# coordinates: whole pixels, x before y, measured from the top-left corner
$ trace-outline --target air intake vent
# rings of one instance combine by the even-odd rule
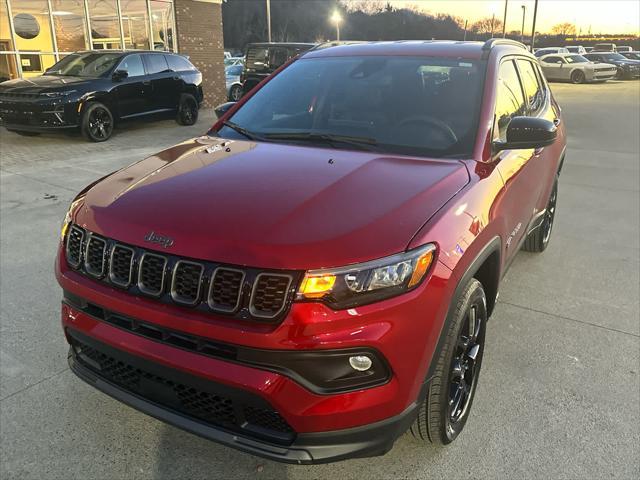
[[[254,286],[249,307],[251,314],[256,317],[263,318],[272,318],[278,315],[285,307],[289,287],[293,278],[288,275],[266,273],[262,273],[257,276]]]
[[[208,305],[214,310],[227,313],[235,312],[240,304],[240,297],[245,276],[244,271],[222,267],[215,270],[210,286],[208,298]]]
[[[199,302],[201,282],[204,269],[203,265],[197,263],[181,260],[175,264],[171,288],[171,296],[176,302],[188,305],[194,305]]]
[[[138,287],[142,293],[154,296],[159,296],[163,293],[164,287],[164,279],[167,262],[167,258],[162,256],[145,252],[142,257],[140,263],[138,277]]]
[[[67,262],[72,268],[76,269],[80,267],[82,259],[82,243],[84,239],[84,231],[74,225],[70,228],[67,240],[66,253]]]
[[[129,287],[133,279],[133,261],[135,252],[132,248],[121,245],[116,245],[111,252],[109,278],[115,285],[125,288]]]
[[[107,245],[106,240],[91,234],[87,242],[85,254],[85,270],[91,275],[100,278],[104,276],[106,259],[105,260],[106,252],[106,247]]]

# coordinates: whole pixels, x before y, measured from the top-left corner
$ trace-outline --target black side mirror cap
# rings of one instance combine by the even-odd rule
[[[120,81],[126,79],[128,76],[128,72],[125,70],[116,70],[112,75],[112,79],[115,81]]]
[[[557,137],[557,127],[555,123],[542,118],[520,116],[512,118],[507,128],[507,142],[493,142],[493,147],[494,151],[522,149],[535,149],[544,147],[553,144]]]
[[[225,102],[225,103],[218,105],[214,110],[217,117],[219,118],[227,112],[230,108],[234,106],[237,102]]]

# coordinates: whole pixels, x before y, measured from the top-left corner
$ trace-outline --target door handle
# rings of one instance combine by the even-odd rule
[[[146,86],[148,86],[152,83],[149,81],[143,81],[142,84]]]

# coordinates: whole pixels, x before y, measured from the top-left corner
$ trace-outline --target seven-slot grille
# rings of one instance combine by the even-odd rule
[[[66,239],[66,255],[68,264],[74,269],[133,293],[154,297],[159,300],[246,319],[269,320],[274,321],[281,318],[293,299],[294,291],[302,272],[281,273],[263,271],[253,268],[234,268],[203,261],[196,261],[122,244],[84,230],[76,225],[72,225]]]

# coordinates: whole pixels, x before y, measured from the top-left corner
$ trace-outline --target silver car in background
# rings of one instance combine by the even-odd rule
[[[571,81],[572,83],[601,82],[615,78],[617,73],[617,66],[605,63],[595,63],[580,55],[574,54],[550,54],[539,57],[539,62],[546,78],[550,81]]]

